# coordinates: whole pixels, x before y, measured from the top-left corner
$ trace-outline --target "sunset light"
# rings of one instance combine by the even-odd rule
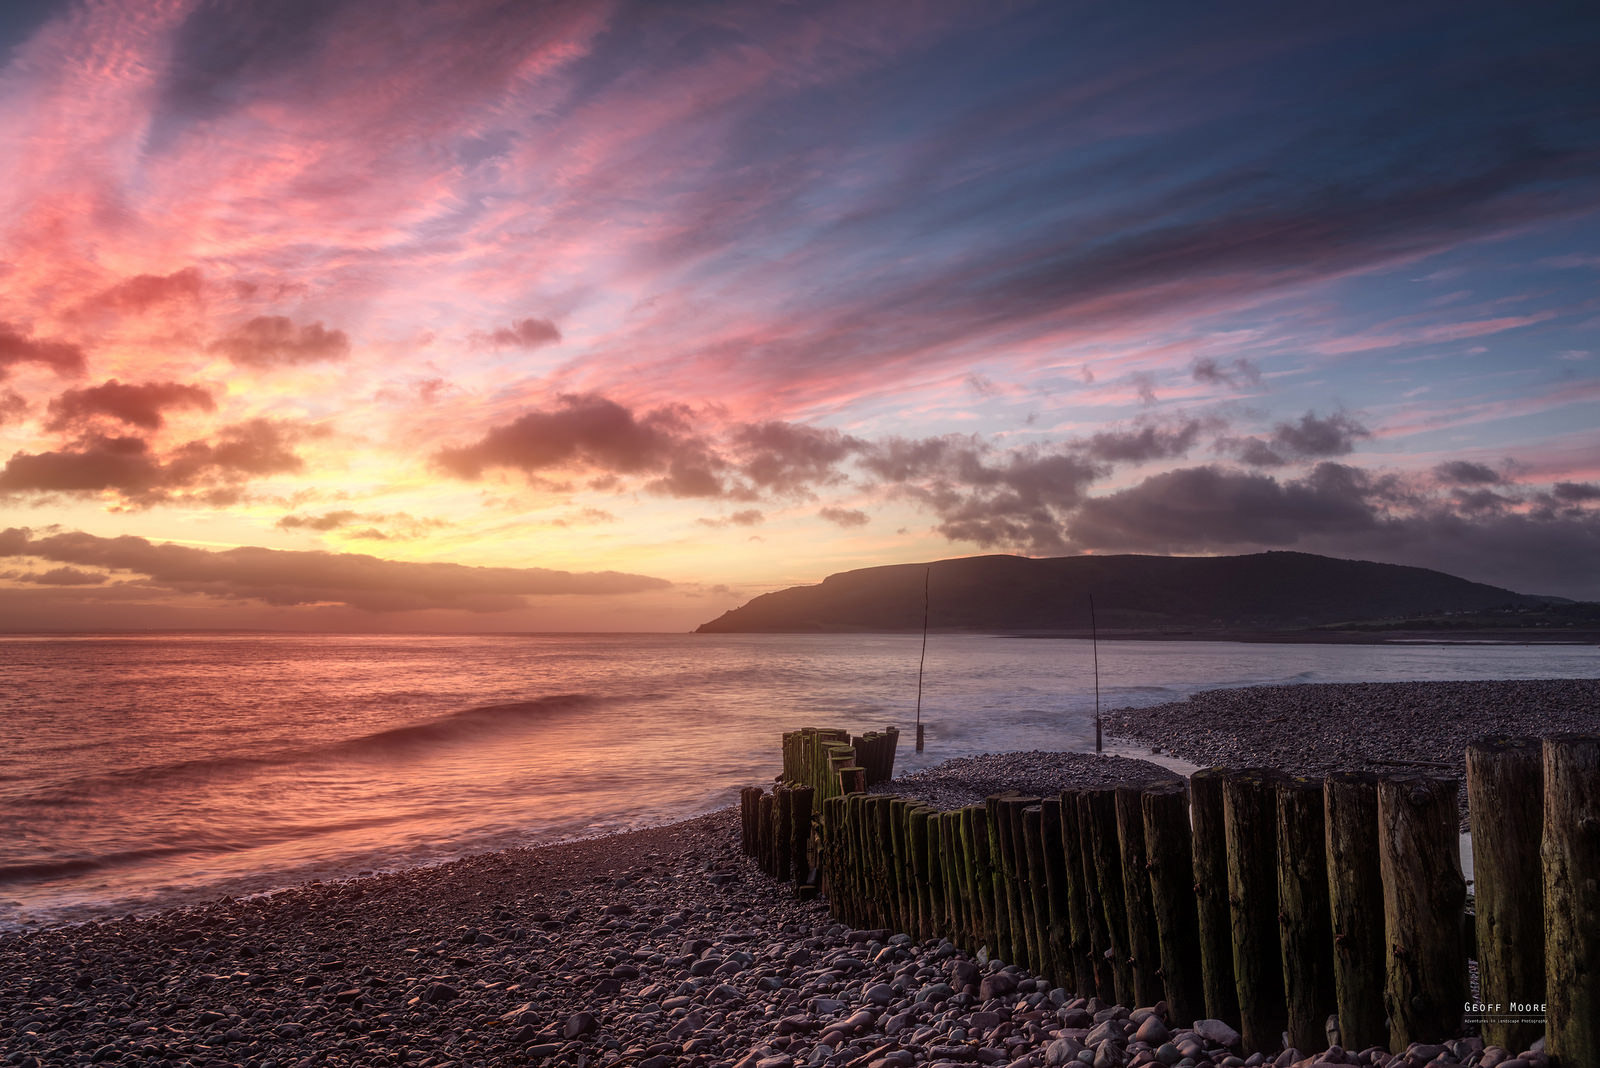
[[[1600,230],[1592,19],[1525,18],[1512,7],[1168,9],[923,4],[679,5],[87,0],[10,6],[0,29],[0,508],[0,623],[7,628],[250,627],[347,630],[686,630],[762,592],[857,567],[984,553],[1235,553],[1276,547],[1430,567],[1530,593],[1600,596]]]

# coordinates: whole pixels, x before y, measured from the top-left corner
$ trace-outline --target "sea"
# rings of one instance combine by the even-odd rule
[[[1103,710],[1173,701],[1204,689],[1285,683],[1600,677],[1600,648],[1590,645],[1403,644],[1339,645],[1153,641],[1100,642],[971,635],[930,635],[919,689],[920,635],[751,635],[643,634],[337,635],[211,634],[0,636],[0,930],[79,922],[444,861],[480,851],[568,840],[672,822],[734,804],[743,785],[770,783],[780,767],[780,734],[800,726],[901,730],[896,770],[916,770],[958,756],[1019,750],[1093,751],[1096,701]],[[926,752],[912,751],[918,716],[926,729]]]

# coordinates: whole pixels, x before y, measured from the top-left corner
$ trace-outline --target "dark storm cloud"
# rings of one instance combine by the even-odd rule
[[[0,380],[6,379],[16,365],[28,363],[45,366],[62,375],[82,374],[85,368],[85,354],[80,346],[63,342],[42,340],[30,336],[11,323],[0,321]]]
[[[99,415],[147,430],[159,429],[164,423],[164,411],[176,408],[192,408],[208,411],[215,410],[215,402],[210,392],[200,387],[172,382],[123,383],[113,378],[101,385],[78,390],[68,390],[49,402],[46,430],[59,431],[88,422]]]
[[[1433,470],[1434,477],[1442,483],[1460,486],[1498,485],[1506,481],[1502,475],[1486,465],[1469,461],[1449,461],[1437,465]]]
[[[218,551],[155,543],[139,537],[102,538],[83,533],[67,533],[35,538],[25,529],[0,530],[0,554],[137,575],[141,585],[161,590],[235,600],[252,600],[279,606],[338,604],[375,612],[437,608],[496,613],[525,607],[527,596],[625,594],[665,588],[672,584],[653,577],[615,572],[574,573],[536,568],[474,567],[444,563],[416,563],[385,560],[362,554],[286,551],[249,547]]]
[[[1355,439],[1371,436],[1371,431],[1343,411],[1321,418],[1313,411],[1308,411],[1296,422],[1279,422],[1270,437],[1264,440],[1258,437],[1226,438],[1218,440],[1219,448],[1236,452],[1241,461],[1250,466],[1281,466],[1295,461],[1346,455],[1353,451]]]
[[[546,319],[526,318],[514,321],[509,327],[502,327],[482,336],[489,343],[497,346],[530,349],[561,341],[562,335],[553,323]]]
[[[296,326],[292,320],[283,316],[258,316],[242,324],[227,335],[212,342],[209,350],[225,355],[236,364],[257,367],[298,364],[341,359],[350,353],[350,341],[342,330],[326,328],[319,322]]]
[[[290,446],[307,432],[290,424],[258,419],[222,427],[212,440],[196,439],[160,455],[146,439],[135,436],[88,433],[63,449],[32,454],[16,452],[0,471],[0,496],[31,494],[90,494],[113,490],[133,505],[148,506],[171,500],[182,491],[219,491],[236,488],[251,479],[300,471],[304,464]]]

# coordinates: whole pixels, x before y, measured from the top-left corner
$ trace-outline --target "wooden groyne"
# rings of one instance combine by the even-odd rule
[[[1317,780],[1260,769],[1203,769],[1189,780],[1136,787],[1074,789],[1045,798],[1008,793],[950,812],[864,788],[892,777],[895,731],[852,738],[843,731],[808,729],[784,735],[784,775],[773,791],[744,790],[744,848],[770,873],[825,892],[833,916],[858,927],[888,927],[922,938],[938,937],[1028,968],[1072,993],[1134,1006],[1166,1001],[1175,1024],[1218,1018],[1238,1029],[1242,1054],[1274,1051],[1287,1040],[1302,1049],[1438,1042],[1456,1037],[1472,1019],[1490,1042],[1523,1049],[1542,1033],[1560,1068],[1600,1068],[1600,736],[1479,740],[1467,753],[1467,787],[1479,875],[1475,922],[1470,922],[1458,848],[1456,779],[1341,772]],[[1469,1002],[1468,957],[1477,960],[1481,996]]]

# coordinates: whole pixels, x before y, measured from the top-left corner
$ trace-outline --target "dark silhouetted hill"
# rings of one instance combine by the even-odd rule
[[[1089,596],[1093,596],[1101,636],[1293,631],[1346,623],[1390,622],[1398,630],[1408,621],[1467,613],[1511,613],[1548,607],[1560,599],[1525,595],[1422,568],[1329,558],[1300,552],[1269,552],[1230,557],[1086,556],[1037,559],[997,555],[868,568],[832,575],[818,585],[795,587],[763,595],[697,628],[700,633],[755,632],[857,632],[919,630],[922,626],[924,575],[929,583],[929,626],[936,630],[995,632],[1089,633]]]

